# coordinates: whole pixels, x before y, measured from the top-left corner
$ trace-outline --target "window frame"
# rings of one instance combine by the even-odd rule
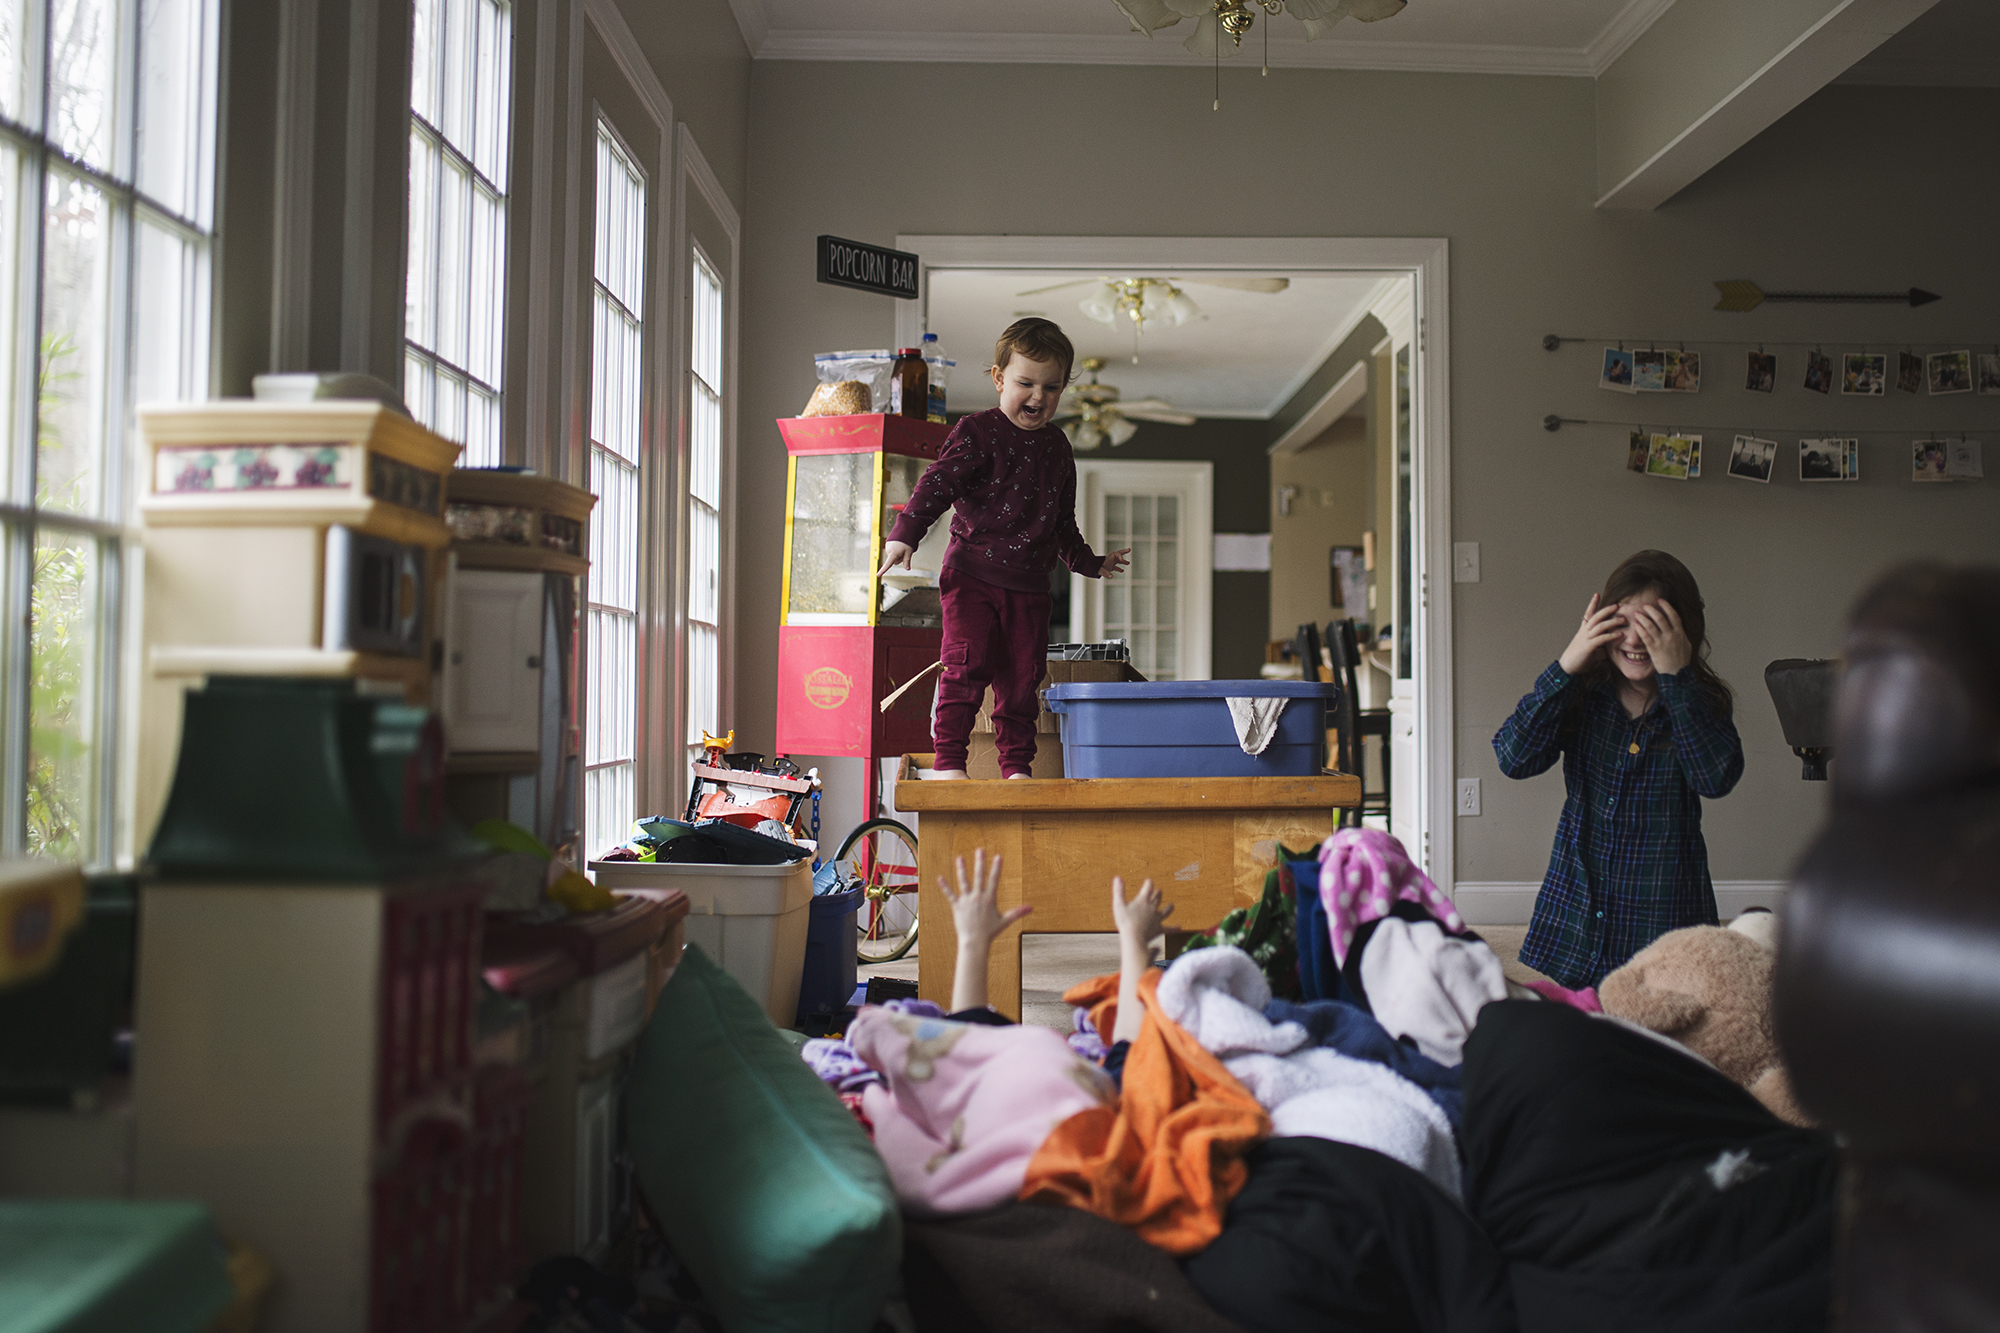
[[[183,39],[199,49],[180,109],[193,119],[190,159],[181,166],[190,209],[183,213],[145,187],[142,122],[146,115],[146,14],[141,0],[111,6],[108,103],[113,122],[104,165],[74,156],[57,143],[50,45],[52,0],[38,0],[28,26],[37,48],[23,79],[33,86],[39,130],[13,117],[0,117],[0,134],[20,155],[13,253],[0,259],[14,265],[12,301],[12,358],[0,371],[16,385],[0,487],[0,731],[9,741],[0,747],[0,857],[28,855],[28,795],[32,766],[34,630],[30,623],[35,557],[41,530],[93,544],[96,567],[88,612],[94,631],[86,668],[92,721],[85,791],[93,805],[87,839],[73,855],[88,868],[131,864],[137,700],[128,649],[138,640],[140,548],[132,531],[143,478],[134,410],[142,391],[137,306],[145,298],[140,251],[148,225],[187,246],[180,258],[176,398],[213,391],[216,362],[217,213],[222,69],[221,0],[199,0]],[[42,345],[48,314],[45,235],[52,177],[60,172],[99,192],[105,207],[102,401],[94,405],[99,435],[97,498],[82,513],[42,507],[39,501]]]

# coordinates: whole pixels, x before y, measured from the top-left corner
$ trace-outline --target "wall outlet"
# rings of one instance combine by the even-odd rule
[[[1453,581],[1460,583],[1480,583],[1480,548],[1477,542],[1459,542],[1453,544]]]
[[[1456,810],[1457,815],[1463,817],[1478,817],[1481,813],[1481,779],[1458,779]]]

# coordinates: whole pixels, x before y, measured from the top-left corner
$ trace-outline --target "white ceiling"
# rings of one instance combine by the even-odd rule
[[[1078,359],[1100,355],[1107,363],[1100,380],[1118,386],[1126,400],[1156,396],[1199,416],[1267,418],[1280,408],[1361,319],[1387,280],[1378,274],[1229,273],[1229,277],[1286,276],[1292,283],[1283,293],[1265,294],[1199,285],[1200,272],[1170,270],[1112,274],[1054,271],[932,269],[929,274],[928,325],[958,364],[949,387],[952,410],[976,410],[996,405],[997,398],[984,370],[999,332],[1022,314],[1040,314],[1060,324],[1076,348]],[[1078,307],[1090,285],[1023,298],[1016,293],[1083,278],[1149,276],[1175,279],[1206,316],[1179,326],[1149,326],[1137,342],[1139,365],[1131,364],[1135,341],[1128,320],[1116,328],[1091,321]]]
[[[1148,36],[1134,32],[1110,0],[730,0],[754,55],[761,59],[1022,61],[1072,63],[1180,64],[1198,60],[1181,49],[1191,20]],[[1338,67],[1595,76],[1670,6],[1673,0],[1412,0],[1401,13],[1369,25],[1348,19],[1320,42],[1305,42],[1298,21],[1285,16],[1270,22],[1272,66]],[[1240,58],[1258,59],[1264,37],[1260,28],[1246,39]]]

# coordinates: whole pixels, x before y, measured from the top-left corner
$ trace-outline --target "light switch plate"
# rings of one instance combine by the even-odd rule
[[[1462,817],[1478,817],[1481,813],[1481,779],[1458,779],[1457,784],[1456,814]]]
[[[1480,551],[1478,542],[1458,542],[1453,544],[1453,581],[1459,583],[1480,583]]]

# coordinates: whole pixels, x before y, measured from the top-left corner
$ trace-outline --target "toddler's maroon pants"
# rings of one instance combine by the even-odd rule
[[[1029,773],[1036,752],[1037,688],[1046,667],[1051,598],[1047,592],[1023,592],[988,583],[948,565],[940,573],[943,630],[942,657],[944,668],[938,689],[934,723],[935,766],[939,769],[965,769],[970,732],[987,687],[992,687],[994,725],[1002,777]]]

